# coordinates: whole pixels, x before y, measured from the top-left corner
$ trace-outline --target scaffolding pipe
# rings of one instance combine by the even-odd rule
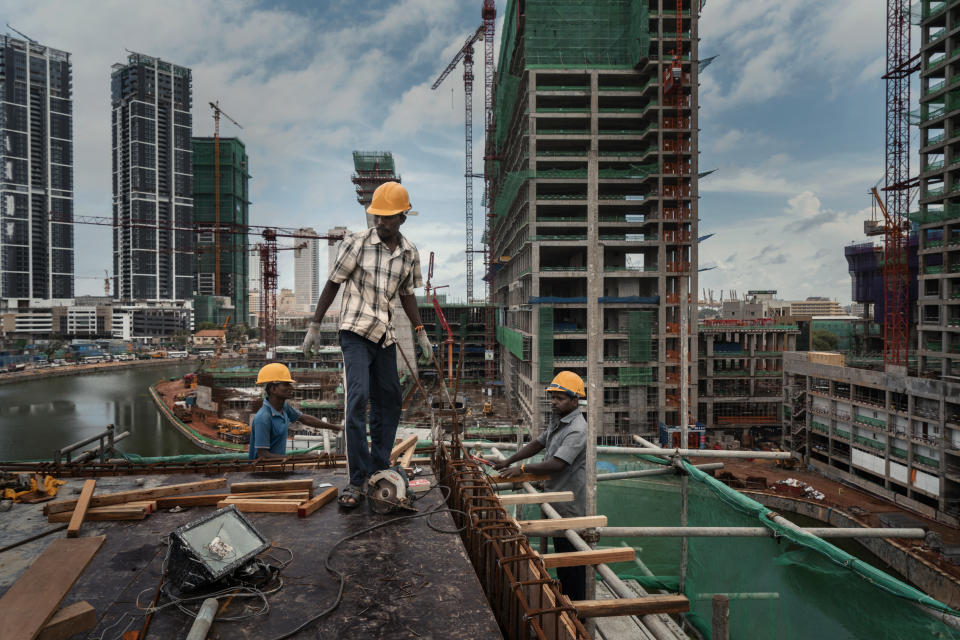
[[[790,459],[793,455],[789,452],[722,450],[651,448],[616,446],[596,446],[597,453],[606,453],[644,455],[654,455],[668,457],[677,456],[688,457],[747,459]],[[469,447],[489,449],[496,447],[508,450],[515,450],[519,447],[515,444],[501,442],[497,443],[480,441],[464,441],[463,444]]]
[[[674,474],[678,473],[677,469],[671,466],[659,469],[651,469],[630,471],[601,474],[597,474],[597,482],[602,481],[651,476]],[[708,463],[701,465],[696,465],[696,468],[704,471],[715,470],[723,468],[723,463]]]
[[[595,568],[611,592],[619,598],[635,598],[637,593],[623,582],[606,564],[598,564]],[[649,614],[641,617],[642,623],[657,640],[671,640],[686,639],[686,635],[679,636],[668,627],[660,617],[667,614]],[[563,534],[579,551],[588,551],[592,548],[573,530],[565,530]],[[557,511],[546,502],[540,506],[547,518],[555,519],[561,517]],[[539,493],[530,483],[524,482],[521,486],[526,493]],[[637,587],[642,595],[650,595],[641,587]]]
[[[696,527],[668,526],[666,527],[599,527],[593,530],[600,537],[678,537],[682,538],[697,537],[780,537],[776,531],[763,527]],[[923,528],[844,528],[822,527],[801,528],[790,523],[797,532],[822,538],[915,538],[922,539],[926,534]]]
[[[781,595],[777,592],[754,592],[732,593],[705,593],[695,594],[694,599],[711,599],[715,596],[723,596],[731,600],[778,600]]]

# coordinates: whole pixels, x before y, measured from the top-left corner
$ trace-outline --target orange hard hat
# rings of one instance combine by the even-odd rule
[[[393,181],[382,183],[374,192],[371,204],[366,210],[367,213],[379,216],[392,216],[403,213],[407,213],[411,208],[409,195],[406,189],[400,183]]]
[[[287,382],[291,383],[295,382],[292,378],[288,367],[280,363],[268,363],[259,370],[256,384],[261,384],[275,382]]]
[[[574,397],[585,398],[585,387],[582,378],[578,375],[570,371],[561,371],[556,375],[551,383],[546,389],[547,392],[562,392]]]

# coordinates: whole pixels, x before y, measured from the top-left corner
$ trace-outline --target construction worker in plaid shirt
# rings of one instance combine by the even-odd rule
[[[376,189],[367,212],[374,216],[375,224],[373,228],[347,236],[341,244],[336,261],[321,295],[302,347],[307,355],[320,346],[320,322],[335,298],[340,287],[344,285],[340,314],[339,337],[344,363],[346,383],[346,432],[349,485],[339,496],[339,503],[346,508],[356,507],[364,496],[367,482],[372,474],[387,468],[400,417],[402,397],[397,368],[396,340],[391,320],[394,302],[397,298],[415,330],[422,350],[432,355],[432,347],[420,320],[414,289],[423,286],[418,250],[398,230],[409,215],[413,215],[407,190],[398,182],[386,182]],[[369,420],[371,447],[367,445],[366,426]]]

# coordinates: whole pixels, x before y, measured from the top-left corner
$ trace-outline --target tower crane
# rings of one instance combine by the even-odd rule
[[[221,180],[220,161],[219,129],[221,116],[226,118],[240,129],[244,128],[239,123],[220,108],[219,101],[208,103],[213,110],[214,124],[214,170],[215,192],[215,244],[216,248],[215,255],[215,292],[216,296],[221,296],[221,267],[220,262],[221,244],[220,211],[221,206],[220,189]]]
[[[485,119],[485,143],[484,166],[486,215],[485,234],[486,245],[485,262],[485,272],[488,277],[485,280],[485,342],[484,375],[488,385],[492,385],[495,380],[494,340],[495,336],[495,312],[493,304],[494,278],[492,271],[494,264],[494,224],[492,202],[493,163],[496,157],[495,141],[494,90],[494,48],[496,15],[495,0],[483,0],[481,16],[484,30],[484,97]],[[492,386],[489,391],[492,395]]]
[[[482,176],[473,174],[473,117],[472,98],[474,77],[473,72],[473,48],[475,43],[484,39],[484,27],[481,26],[472,34],[432,85],[431,89],[436,90],[459,63],[463,60],[464,76],[465,143],[465,196],[466,244],[465,248],[466,264],[466,294],[468,302],[473,300],[473,188],[472,179]]]
[[[886,82],[885,157],[885,202],[881,202],[877,189],[873,187],[872,192],[883,214],[884,256],[883,271],[884,293],[884,366],[904,366],[908,365],[909,315],[909,273],[908,256],[909,224],[906,217],[910,202],[910,188],[918,182],[910,179],[910,85],[909,76],[919,68],[919,54],[910,57],[910,4],[908,0],[886,0],[886,72],[882,77]]]

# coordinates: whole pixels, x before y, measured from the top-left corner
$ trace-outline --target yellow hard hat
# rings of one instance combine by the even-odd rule
[[[411,208],[408,192],[400,183],[391,181],[381,184],[374,192],[371,205],[365,210],[370,214],[380,216],[391,216],[408,212]]]
[[[259,370],[256,383],[261,384],[275,382],[287,382],[291,383],[295,382],[292,378],[288,367],[280,363],[268,363]]]
[[[546,389],[547,392],[563,392],[575,397],[585,398],[585,389],[583,381],[580,376],[570,371],[560,371]]]

